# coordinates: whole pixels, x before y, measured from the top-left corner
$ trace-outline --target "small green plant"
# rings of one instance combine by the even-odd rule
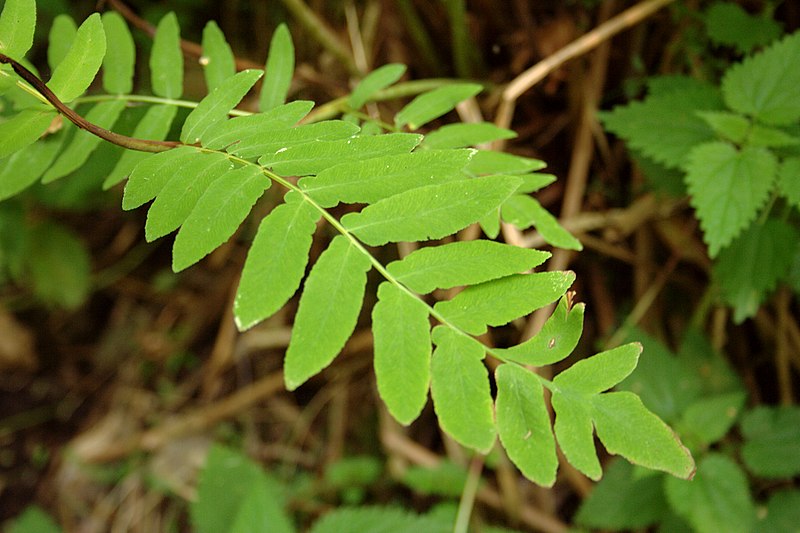
[[[733,309],[736,323],[753,316],[767,296],[780,283],[786,283],[796,291],[800,290],[796,274],[800,258],[800,233],[796,222],[800,196],[800,104],[795,95],[800,79],[800,71],[792,67],[800,61],[800,32],[785,37],[727,69],[719,87],[684,76],[651,79],[646,99],[600,114],[605,127],[625,140],[655,182],[671,171],[679,171],[701,226],[710,257],[715,259],[713,276],[722,300]],[[777,34],[778,27],[758,17],[746,31],[735,32],[745,14],[739,7],[718,2],[708,12],[709,33],[714,41],[747,51]]]

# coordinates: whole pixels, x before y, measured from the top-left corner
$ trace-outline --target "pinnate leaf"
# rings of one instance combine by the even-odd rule
[[[496,411],[498,435],[509,457],[526,477],[542,486],[552,486],[555,481],[558,464],[549,414],[544,399],[543,388],[539,380],[528,370],[513,364],[503,364],[498,367],[495,373],[497,388]]]
[[[556,247],[573,250],[582,250],[582,245],[578,240],[559,224],[556,218],[541,206],[538,201],[527,195],[514,194],[502,205],[501,214],[503,219],[521,229],[534,225],[544,240],[549,244]]]
[[[238,328],[242,331],[249,328],[278,311],[296,291],[305,272],[316,221],[319,217],[319,213],[311,204],[288,195],[286,203],[278,206],[262,220],[245,262],[234,302],[234,314]]]
[[[553,381],[556,386],[565,388],[587,394],[595,394],[609,389],[623,380],[635,369],[642,350],[641,343],[631,343],[599,353],[591,357],[579,361],[566,370],[560,373]]]
[[[432,357],[431,370],[431,393],[435,410],[441,427],[458,442],[483,453],[488,453],[495,441],[495,430],[492,401],[487,370],[482,361],[485,355],[483,347],[476,341],[445,327],[439,326],[434,329],[433,337],[436,347]]]
[[[670,477],[665,480],[666,495],[672,509],[690,523],[694,530],[700,533],[716,533],[722,531],[733,533],[749,533],[755,521],[756,514],[746,476],[737,464],[727,457],[717,453],[711,453],[702,459],[698,465],[695,478],[690,481]]]
[[[489,175],[508,174],[512,175],[523,174],[539,170],[547,165],[542,161],[537,159],[529,158],[508,153],[488,150],[478,150],[474,155],[466,169],[467,172],[473,175]]]
[[[702,144],[692,149],[688,157],[686,181],[691,195],[691,200],[704,233],[704,239],[709,246],[709,254],[714,257],[749,225],[767,200],[776,178],[778,165],[775,156],[767,149],[746,147],[740,150],[730,144],[722,142],[711,142]]]
[[[291,145],[285,149],[279,149],[275,153],[264,155],[259,159],[259,163],[263,166],[271,167],[275,172],[285,175],[293,175],[302,176],[319,173],[327,168],[346,162],[411,152],[419,143],[421,139],[421,135],[402,133],[369,136],[365,135],[351,137],[339,140],[310,142],[299,145]]]
[[[281,117],[271,120],[264,120],[260,119],[264,114],[251,117],[243,117],[235,119],[229,122],[246,119],[253,119],[246,125],[248,130],[254,123],[259,123],[260,129],[251,133],[240,131],[236,139],[227,145],[227,151],[241,157],[250,159],[266,154],[274,154],[294,146],[323,141],[331,141],[350,138],[360,130],[357,125],[339,120],[332,120],[289,128],[288,124],[284,126],[285,119]],[[230,139],[232,135],[228,132],[222,139]],[[304,149],[313,146],[309,144]]]
[[[542,366],[558,362],[570,355],[577,345],[583,330],[583,321],[585,308],[585,304],[578,304],[570,309],[567,297],[563,297],[541,329],[536,335],[523,343],[506,349],[498,349],[497,351],[510,360],[527,365]]]
[[[424,141],[424,147],[431,149],[448,149],[475,146],[497,140],[514,138],[518,135],[512,130],[499,127],[487,122],[469,123],[449,124],[427,134]]]
[[[401,260],[395,261],[387,265],[387,271],[401,283],[421,294],[432,292],[436,288],[446,289],[458,286],[476,284],[532,269],[545,261],[551,255],[547,252],[516,247],[486,240],[460,241],[418,249]]]
[[[135,47],[133,38],[123,17],[115,11],[107,11],[102,16],[102,21],[106,37],[107,50],[103,63],[103,86],[106,91],[113,94],[126,94],[132,92],[135,61]]]
[[[388,64],[380,67],[371,72],[360,81],[348,98],[348,105],[355,109],[362,107],[376,92],[391,85],[400,79],[406,70],[406,66],[401,64]]]
[[[0,201],[10,198],[34,183],[45,171],[55,158],[61,149],[65,136],[64,134],[36,142],[16,152],[7,158],[0,161]]]
[[[286,353],[284,369],[285,384],[292,391],[329,365],[340,351],[354,330],[362,304],[366,282],[366,274],[371,265],[367,257],[344,236],[337,236],[320,256],[310,272],[305,284],[295,319],[291,340]]]
[[[683,446],[678,437],[666,424],[643,405],[640,398],[633,393],[625,391],[595,395],[592,399],[592,417],[600,440],[609,453],[621,455],[632,463],[652,469],[661,470],[683,479],[689,479],[694,475],[695,465],[689,450]]]
[[[68,53],[55,69],[47,85],[63,102],[70,102],[84,93],[92,82],[102,63],[106,50],[106,40],[100,13],[94,13],[81,24]]]
[[[482,85],[470,83],[458,83],[441,87],[419,95],[396,114],[394,123],[398,127],[408,125],[410,129],[414,130],[454,109],[458,103],[479,93],[482,89]]]
[[[196,205],[198,201],[212,183],[233,168],[233,164],[224,154],[216,153],[210,153],[189,162],[170,176],[148,211],[145,229],[146,240],[149,242],[161,237],[179,228],[185,221]]]
[[[149,62],[151,73],[151,83],[154,95],[174,99],[181,97],[183,90],[183,55],[180,45],[180,31],[177,18],[174,12],[170,12],[159,21],[154,38]]]
[[[169,180],[175,173],[186,171],[185,165],[192,163],[199,167],[205,164],[204,154],[194,147],[183,146],[167,151],[154,154],[147,154],[134,168],[126,185],[122,203],[123,209],[127,210],[134,209],[155,198]]]
[[[400,423],[409,424],[418,417],[426,402],[430,381],[431,340],[428,310],[424,303],[390,282],[384,282],[378,288],[378,302],[373,309],[372,318],[374,342],[374,366],[379,394],[390,412]]]
[[[22,59],[32,45],[36,21],[36,7],[35,0],[6,0],[0,15],[0,52],[17,60]]]
[[[761,52],[728,69],[722,81],[722,89],[726,104],[732,109],[740,113],[751,116],[759,121],[769,125],[787,125],[796,122],[800,116],[800,103],[795,95],[796,89],[800,84],[800,69],[795,68],[800,62],[800,32],[794,32]]]
[[[449,322],[469,333],[479,335],[486,331],[486,326],[500,326],[525,315],[556,300],[565,293],[575,280],[574,272],[550,272],[527,274],[516,274],[470,286],[448,301],[439,302],[433,307]]]
[[[521,182],[518,177],[498,176],[456,181],[443,184],[426,186],[404,192],[385,199],[367,207],[360,212],[347,214],[341,220],[343,225],[365,243],[375,246],[401,241],[417,241],[442,238],[455,232],[478,220],[505,200]]]
[[[215,21],[209,21],[204,28],[202,36],[202,47],[203,55],[200,61],[203,68],[207,88],[210,93],[215,89],[225,80],[233,76],[236,72],[235,59],[232,51],[223,33]]]
[[[176,237],[173,249],[173,270],[177,272],[184,269],[198,261],[222,244],[232,235],[247,216],[257,200],[272,183],[257,166],[248,165],[228,172],[221,177],[213,181],[200,198],[183,224]]]
[[[252,115],[237,117],[212,125],[204,134],[202,138],[202,145],[212,149],[223,149],[242,142],[242,139],[253,137],[271,130],[284,130],[291,127],[308,114],[313,107],[314,102],[298,100],[274,108],[268,111]]]
[[[324,207],[334,207],[338,202],[351,203],[374,203],[380,200],[414,188],[461,179],[465,177],[462,171],[469,161],[473,152],[469,150],[442,150],[417,152],[364,160],[358,160],[334,166],[322,171],[317,176],[302,179],[299,184],[317,203]]]
[[[173,120],[177,112],[177,107],[169,105],[154,105],[147,109],[146,113],[137,124],[132,135],[135,138],[155,140],[163,140],[169,132]],[[116,164],[103,183],[103,188],[107,189],[124,180],[131,172],[137,164],[153,154],[131,150],[125,150]]]
[[[51,71],[54,71],[67,55],[76,37],[78,27],[73,18],[66,14],[59,14],[54,19],[48,35],[47,58]]]
[[[294,71],[294,46],[288,29],[285,24],[281,24],[276,29],[271,40],[268,56],[265,68],[266,76],[260,93],[259,110],[267,111],[285,102]]]
[[[602,469],[597,457],[594,442],[594,431],[590,407],[590,396],[577,393],[571,394],[567,391],[555,390],[552,395],[551,404],[556,415],[554,426],[555,434],[560,448],[571,465],[572,465],[588,477],[596,481],[602,477]]]
[[[250,69],[241,72],[232,77],[226,79],[198,104],[185,120],[180,137],[181,141],[189,144],[198,143],[207,130],[216,123],[225,120],[229,113],[241,100],[263,74],[262,70]]]

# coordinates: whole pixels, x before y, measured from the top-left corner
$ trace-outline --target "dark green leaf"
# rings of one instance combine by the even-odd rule
[[[445,459],[435,466],[431,468],[412,466],[407,469],[401,481],[415,492],[426,495],[434,495],[452,497],[457,497],[462,494],[468,475],[465,468]]]
[[[90,258],[85,246],[78,237],[64,227],[55,223],[43,223],[34,228],[30,237],[31,246],[28,259],[34,292],[36,296],[46,303],[73,309],[81,305],[89,294],[91,287],[91,271]]]
[[[59,14],[54,19],[48,37],[47,58],[51,71],[54,71],[67,55],[76,37],[78,27],[72,17],[66,14]]]
[[[180,31],[177,18],[174,12],[170,12],[160,20],[155,33],[150,58],[151,82],[153,93],[164,98],[177,99],[183,94],[183,55],[180,45]]]
[[[34,183],[45,171],[55,158],[62,146],[65,135],[59,134],[29,145],[13,154],[0,162],[0,201],[10,198]]]
[[[680,421],[676,424],[676,428],[685,442],[698,447],[707,447],[723,438],[737,420],[747,398],[743,391],[739,391],[700,399],[691,404],[682,414]]]
[[[780,36],[781,32],[780,24],[768,16],[764,15],[757,16],[751,15],[742,7],[736,3],[724,1],[717,1],[705,12],[705,20],[706,30],[710,39],[717,44],[735,47],[740,53],[747,53],[756,47],[768,44]]]
[[[391,414],[401,423],[407,425],[418,417],[427,400],[430,378],[431,341],[428,309],[423,302],[389,282],[384,282],[378,288],[378,302],[373,309],[372,318],[374,342],[374,366],[379,394]]]
[[[308,276],[301,296],[289,346],[286,353],[284,372],[286,385],[289,390],[293,390],[328,366],[338,354],[354,330],[362,304],[366,282],[366,272],[372,267],[367,257],[344,236],[337,236],[320,256]]]
[[[781,193],[794,207],[800,209],[800,157],[790,157],[783,160],[780,166],[778,174],[778,186]]]
[[[770,478],[788,478],[800,474],[800,408],[792,406],[780,407],[772,407],[760,406],[745,414],[741,422],[741,431],[746,440],[742,448],[742,457],[749,470],[760,476]]]
[[[57,113],[48,109],[25,109],[3,122],[0,131],[0,159],[5,158],[33,143],[44,133],[51,124]]]
[[[223,33],[214,21],[209,21],[204,28],[202,38],[202,47],[203,55],[200,61],[203,68],[207,89],[209,93],[215,89],[225,80],[233,76],[236,72],[235,58],[231,49],[225,38]]]
[[[62,531],[49,515],[37,506],[28,506],[9,526],[8,533],[59,533]]]
[[[131,34],[125,21],[121,15],[114,11],[107,11],[101,16],[106,36],[107,50],[103,63],[103,87],[107,92],[117,94],[126,94],[132,92],[135,61],[135,45]]]
[[[759,520],[754,530],[755,533],[797,533],[797,524],[800,523],[800,490],[792,489],[787,489],[773,493],[768,501],[765,516],[759,511]]]

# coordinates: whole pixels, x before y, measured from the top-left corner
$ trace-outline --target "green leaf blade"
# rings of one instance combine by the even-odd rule
[[[237,153],[236,149],[243,139],[249,139],[253,142],[266,132],[277,130],[286,130],[290,128],[307,115],[313,107],[314,102],[298,100],[279,106],[268,111],[247,116],[237,117],[215,124],[207,130],[201,140],[203,146],[217,150],[226,149],[231,153]]]
[[[556,300],[564,294],[574,281],[575,277],[574,273],[568,272],[550,272],[527,274],[515,274],[468,287],[450,300],[438,302],[434,307],[446,320],[467,332],[476,335],[483,334],[488,326],[499,326],[504,325],[515,319],[526,315]]]
[[[341,350],[355,328],[365,291],[366,272],[372,267],[367,257],[343,236],[337,236],[319,258],[309,274],[302,293],[284,365],[284,376],[287,388],[293,390],[328,366]]]
[[[435,410],[441,427],[458,442],[486,454],[493,447],[496,437],[491,397],[487,370],[482,361],[485,355],[482,346],[474,340],[456,333],[450,329],[441,326],[434,329],[433,338],[437,346],[432,356],[431,369],[431,393]]]
[[[167,151],[154,154],[147,154],[132,170],[125,188],[122,204],[123,209],[128,210],[134,209],[155,198],[174,173],[178,172],[188,163],[201,154],[195,147],[183,146]]]
[[[495,373],[497,386],[496,413],[499,437],[511,460],[527,478],[542,486],[551,487],[555,482],[558,463],[554,439],[541,383],[530,371],[512,364],[503,364],[498,367]]]
[[[246,259],[234,302],[234,314],[238,329],[242,331],[249,328],[278,311],[296,291],[305,272],[314,231],[319,214],[309,203],[302,201],[290,201],[287,196],[287,203],[278,206],[262,220]]]
[[[250,69],[241,72],[232,77],[225,80],[197,105],[185,120],[180,137],[181,141],[188,144],[198,143],[209,128],[225,119],[230,111],[236,106],[263,74],[262,70]]]
[[[635,369],[642,350],[642,345],[638,343],[632,343],[599,353],[591,357],[581,360],[559,374],[553,381],[556,386],[579,391],[584,394],[596,394],[609,389],[623,380]]]
[[[602,469],[597,457],[594,441],[594,431],[590,409],[590,400],[588,396],[577,394],[572,394],[556,390],[551,397],[551,404],[556,415],[554,429],[559,446],[569,463],[591,479],[598,481],[602,476]]]
[[[760,406],[746,413],[740,424],[745,443],[742,447],[742,458],[750,471],[762,477],[772,479],[789,478],[800,474],[800,454],[800,408],[793,406],[774,407]]]
[[[212,182],[200,198],[182,225],[176,237],[173,249],[173,271],[178,272],[197,262],[230,238],[249,213],[255,203],[270,186],[271,182],[258,167],[248,165],[226,173]]]
[[[135,62],[135,47],[133,38],[123,17],[115,11],[107,11],[102,16],[102,21],[106,37],[107,50],[103,63],[103,87],[109,94],[127,94],[132,91]]]
[[[25,109],[2,123],[0,130],[0,160],[36,142],[51,124],[57,113],[48,109]]]
[[[415,98],[395,115],[395,124],[398,128],[407,125],[414,130],[454,109],[457,104],[466,99],[474,96],[482,90],[482,85],[470,83],[458,83],[441,87],[420,95]]]
[[[0,52],[18,60],[22,59],[32,46],[36,22],[36,5],[35,0],[6,0],[0,15]]]
[[[480,283],[522,272],[537,267],[551,255],[547,252],[516,247],[486,240],[459,241],[438,246],[422,248],[413,252],[401,260],[395,261],[387,265],[387,269],[397,280],[420,294],[430,293],[437,288],[444,289]]]
[[[99,70],[106,52],[106,40],[100,13],[95,13],[86,19],[80,26],[68,53],[55,69],[47,85],[63,102],[68,103],[84,93],[91,83]]]
[[[418,417],[426,403],[430,380],[430,367],[431,351],[430,326],[427,307],[420,301],[388,282],[383,282],[378,289],[378,301],[372,312],[374,343],[374,366],[378,389],[380,395],[392,416],[404,425],[408,425]]]
[[[154,94],[163,98],[174,99],[180,98],[183,92],[184,64],[182,51],[180,45],[180,30],[177,17],[174,12],[170,12],[159,21],[154,38],[149,63],[151,74],[151,85]]]
[[[240,132],[235,140],[227,148],[228,152],[247,159],[254,158],[267,154],[282,153],[292,147],[303,151],[311,147],[310,143],[328,142],[347,139],[359,132],[358,126],[341,120],[333,120],[293,127],[289,127],[283,124],[283,119],[269,120],[262,120],[264,113],[256,117],[243,117],[235,119],[229,122],[242,121],[246,118],[251,119],[246,126],[249,130],[252,125],[257,123],[262,126],[256,133]],[[221,138],[226,139],[232,138],[229,132]]]
[[[520,229],[525,229],[533,224],[547,244],[560,248],[579,251],[583,249],[581,242],[561,226],[556,218],[540,205],[538,201],[527,195],[514,194],[501,208],[501,215],[504,220],[516,226]]]
[[[592,397],[592,416],[599,438],[609,453],[621,455],[631,462],[648,468],[663,471],[683,479],[690,479],[695,473],[695,464],[690,452],[680,441],[677,435],[660,419],[646,408],[635,394],[627,392],[610,392]]]
[[[776,178],[778,167],[776,157],[767,149],[746,147],[739,151],[732,145],[721,142],[712,142],[699,145],[690,152],[686,178],[692,202],[704,233],[704,240],[709,246],[709,254],[714,257],[749,225],[767,200]]]
[[[0,161],[0,201],[10,198],[34,183],[47,169],[56,157],[61,149],[65,135],[59,135],[52,139],[44,140],[31,144]]]
[[[345,215],[341,220],[342,224],[364,242],[374,247],[388,242],[417,241],[442,238],[459,230],[478,220],[512,194],[521,181],[517,177],[498,176],[458,181],[413,189],[385,199],[367,207],[360,212]]]
[[[422,145],[428,149],[450,149],[476,146],[494,141],[515,138],[518,134],[512,130],[501,128],[491,123],[486,122],[470,123],[449,124],[427,134]]]
[[[54,71],[67,55],[76,37],[78,27],[73,18],[66,14],[59,14],[54,19],[48,35],[47,57],[51,72]]]
[[[360,81],[348,98],[348,105],[354,109],[359,109],[377,92],[395,83],[402,77],[406,70],[406,66],[401,64],[388,64],[380,67],[371,72]]]
[[[267,111],[285,102],[293,76],[295,62],[294,47],[288,27],[284,24],[280,24],[275,31],[271,40],[267,61],[265,67],[266,76],[260,93],[259,108],[262,112]]]
[[[235,57],[223,33],[215,21],[209,21],[204,28],[202,36],[202,56],[200,62],[203,68],[207,89],[209,93],[215,89],[225,80],[233,76],[236,72]]]

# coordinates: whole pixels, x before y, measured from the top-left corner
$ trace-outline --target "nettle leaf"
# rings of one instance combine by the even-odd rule
[[[301,200],[290,194],[285,203],[276,207],[261,222],[246,259],[234,302],[234,314],[239,331],[247,329],[278,311],[296,291],[305,272],[314,231],[320,214],[310,203]]]
[[[632,343],[599,353],[591,357],[579,361],[559,374],[554,381],[554,385],[587,394],[596,394],[609,389],[622,381],[635,369],[642,350],[642,345],[638,343]]]
[[[521,344],[505,349],[496,349],[497,352],[512,361],[527,365],[542,366],[558,362],[570,355],[577,345],[583,330],[583,324],[585,304],[578,304],[570,308],[567,297],[563,297],[541,329],[535,336]]]
[[[377,92],[395,83],[402,77],[406,70],[406,66],[402,64],[387,64],[376,69],[365,76],[354,89],[348,98],[348,105],[354,109],[360,109]]]
[[[169,105],[156,105],[149,107],[134,129],[132,136],[136,138],[154,140],[161,140],[165,139],[170,130],[173,121],[177,113],[177,107]],[[137,164],[153,154],[131,150],[125,150],[114,167],[103,182],[103,188],[108,189],[127,178]]]
[[[203,69],[204,75],[208,92],[212,92],[225,80],[233,76],[236,72],[235,57],[223,33],[215,21],[209,21],[204,28],[202,36],[202,56],[199,61]]]
[[[411,152],[421,141],[421,135],[402,133],[355,136],[339,140],[311,142],[279,149],[275,153],[262,156],[258,161],[262,166],[270,167],[278,174],[303,176],[320,173],[327,168],[347,162]]]
[[[36,142],[47,129],[58,115],[55,111],[44,108],[34,108],[23,110],[2,123],[0,130],[0,160]]]
[[[183,143],[193,144],[199,142],[205,132],[215,124],[226,119],[230,111],[236,106],[263,74],[263,70],[251,69],[240,72],[234,76],[226,79],[197,105],[187,117],[183,125],[180,138]]]
[[[285,119],[281,117],[271,120],[260,118],[264,115],[257,115],[252,117],[241,117],[228,122],[233,122],[245,119],[255,119],[244,125],[249,130],[255,123],[262,127],[257,131],[249,132],[240,131],[236,139],[227,144],[226,148],[228,152],[248,159],[259,157],[263,154],[273,154],[284,151],[290,147],[324,141],[332,141],[342,139],[349,139],[359,131],[359,126],[344,121],[334,120],[292,127],[288,124],[284,125]],[[235,134],[226,132],[214,142],[217,146],[221,140],[229,140]],[[300,148],[306,150],[313,145]]]
[[[431,363],[431,393],[436,414],[442,429],[463,445],[483,453],[488,453],[495,444],[495,430],[492,401],[487,370],[482,361],[485,354],[482,345],[473,339],[458,333],[447,327],[438,326],[433,331],[433,340],[436,346]]]
[[[502,174],[517,175],[540,170],[546,166],[543,161],[507,153],[488,150],[478,150],[473,156],[465,171],[473,175]]]
[[[102,16],[102,21],[106,37],[107,49],[103,64],[103,87],[109,94],[126,94],[132,92],[135,61],[135,47],[133,38],[123,17],[115,11],[107,11]]]
[[[800,32],[795,32],[760,52],[735,65],[727,70],[722,82],[722,89],[726,104],[732,109],[740,113],[752,116],[759,121],[769,125],[789,125],[800,119],[800,103],[793,92],[800,84],[800,69],[795,68],[800,61]]]
[[[401,423],[407,425],[414,421],[419,415],[426,403],[430,380],[431,340],[428,308],[424,303],[390,282],[383,282],[378,288],[378,301],[373,310],[372,319],[374,342],[374,366],[379,394],[391,414]]]
[[[272,37],[265,69],[266,75],[260,94],[259,107],[260,111],[267,111],[285,102],[294,72],[295,59],[294,54],[294,46],[288,28],[285,24],[280,24],[276,29]]]
[[[43,183],[49,183],[67,175],[81,168],[100,143],[102,139],[86,131],[77,130],[67,146],[43,176]],[[86,115],[86,120],[106,129],[111,129],[127,105],[124,100],[115,100],[113,101],[101,102],[94,106]]]
[[[768,16],[763,15],[757,16],[751,15],[740,6],[731,2],[717,1],[705,13],[706,30],[711,41],[717,44],[735,47],[740,53],[747,53],[757,46],[766,45],[780,36],[781,32],[780,24]]]
[[[660,419],[645,407],[638,396],[629,392],[612,392],[596,395],[592,399],[592,416],[598,437],[609,453],[621,455],[631,462],[648,468],[667,472],[679,478],[690,479],[695,473],[695,464],[690,452],[681,442],[677,435]]]
[[[742,458],[750,471],[759,476],[769,478],[789,478],[800,474],[800,408],[792,406],[774,407],[760,406],[746,413],[742,419],[740,427],[745,440],[742,450]]]
[[[176,237],[173,249],[173,269],[176,273],[195,263],[229,239],[251,211],[254,204],[271,184],[271,180],[265,176],[259,167],[248,165],[226,173],[212,182],[204,192],[184,222]]]
[[[329,365],[341,350],[355,328],[362,303],[366,282],[366,272],[372,267],[369,259],[344,236],[337,236],[320,256],[308,275],[299,304],[289,345],[285,357],[284,372],[286,385],[289,390],[295,389]]]
[[[475,240],[471,241],[458,241],[441,245],[418,249],[402,259],[388,264],[386,269],[396,280],[418,293],[423,294],[431,292],[437,288],[446,289],[463,285],[472,285],[526,271],[540,265],[550,257],[550,253],[537,250],[521,248],[486,240]]]
[[[790,157],[783,160],[778,171],[778,187],[780,192],[795,208],[800,209],[800,157]]]
[[[207,159],[203,159],[203,154],[196,147],[184,146],[159,153],[146,155],[135,167],[131,173],[127,182],[122,202],[122,208],[126,210],[134,209],[155,198],[174,174],[187,171],[187,164],[193,165],[190,170],[204,166]]]
[[[334,166],[324,170],[314,177],[303,178],[298,184],[322,207],[333,207],[340,202],[349,203],[373,203],[408,190],[428,185],[464,179],[463,169],[472,157],[473,151],[467,150],[438,150],[417,152],[364,160],[358,160]]]
[[[67,55],[76,37],[78,28],[76,23],[72,17],[66,14],[59,14],[54,19],[48,35],[47,59],[51,71],[54,71]]]
[[[63,102],[68,103],[84,93],[94,79],[102,64],[106,49],[106,41],[100,14],[95,12],[85,20],[80,26],[68,53],[55,69],[47,85]]]
[[[476,95],[483,89],[482,85],[471,83],[457,83],[447,85],[419,95],[415,98],[395,115],[395,125],[399,128],[407,125],[411,130],[415,130],[429,122],[447,113],[455,108],[458,103]]]
[[[237,117],[217,123],[207,129],[201,139],[203,146],[217,150],[225,149],[232,153],[237,153],[236,149],[251,143],[257,143],[260,135],[266,135],[267,142],[274,140],[272,130],[286,130],[305,117],[314,106],[314,102],[297,100],[274,108],[268,111],[252,115]],[[355,126],[352,132],[357,132],[359,127]],[[285,135],[287,131],[281,131],[280,135]],[[261,155],[262,151],[251,155]]]
[[[696,476],[690,481],[669,477],[665,479],[665,491],[672,510],[688,521],[698,533],[716,533],[722,531],[734,533],[750,533],[755,522],[756,514],[746,475],[735,462],[723,455],[716,453],[709,453],[698,465]]]
[[[360,213],[350,213],[342,217],[341,224],[364,242],[372,246],[377,246],[392,242],[437,239],[450,235],[478,220],[505,200],[521,182],[518,177],[498,176],[464,180],[412,189],[385,199],[366,207]]]
[[[611,530],[633,530],[645,528],[658,523],[668,509],[663,489],[663,476],[633,465],[623,460],[613,460],[607,467],[602,479],[595,485],[587,498],[583,500],[575,516],[575,522],[584,527]]]
[[[795,250],[800,242],[800,237],[794,227],[780,220],[769,218],[762,224],[753,224],[729,246],[723,249],[719,254],[713,268],[714,276],[719,283],[723,299],[734,308],[734,322],[739,323],[755,314],[769,291],[773,290],[779,281],[787,275],[793,263]]]
[[[468,287],[450,300],[436,303],[434,309],[438,312],[449,322],[469,333],[479,335],[485,333],[487,325],[498,326],[506,324],[554,301],[564,294],[574,281],[575,277],[574,273],[568,272],[550,272],[527,274],[516,274],[474,285]]]
[[[740,144],[746,139],[752,126],[750,121],[745,117],[735,113],[719,111],[702,111],[697,113],[714,131],[718,135],[734,143]]]
[[[495,371],[497,388],[496,411],[498,435],[511,460],[527,478],[543,486],[552,486],[555,482],[558,462],[549,414],[544,399],[543,388],[540,382],[531,371],[512,364],[501,364]]]
[[[21,60],[32,46],[36,20],[36,5],[35,0],[6,0],[0,15],[0,52],[13,58]]]
[[[151,84],[153,93],[164,98],[177,99],[183,94],[183,55],[180,45],[180,31],[176,14],[171,11],[159,21],[153,41],[149,64],[151,72]]]
[[[697,113],[699,111],[715,111],[724,109],[721,96],[715,87],[697,83],[685,84],[678,89],[648,96],[644,101],[631,103],[626,106],[618,106],[610,112],[601,112],[599,116],[606,129],[624,139],[630,147],[642,153],[646,156],[670,168],[682,168],[686,162],[687,154],[697,145],[713,139],[713,131]]]
[[[714,257],[749,225],[767,200],[776,178],[778,166],[775,156],[768,150],[761,148],[745,147],[740,150],[730,144],[722,142],[703,143],[691,150],[688,157],[686,181],[691,197],[691,201],[704,232],[704,240],[709,246],[709,254]]]
[[[146,240],[149,242],[166,235],[180,227],[186,220],[208,188],[215,181],[234,168],[233,164],[224,154],[216,153],[203,154],[197,161],[190,162],[170,176],[149,209],[145,229]]]
[[[514,194],[501,206],[501,217],[506,221],[516,226],[520,229],[525,229],[533,225],[548,244],[559,248],[582,251],[582,246],[579,240],[572,235],[560,225],[557,219],[540,205],[538,201],[527,195]]]
[[[480,123],[468,123],[448,124],[427,134],[423,142],[424,147],[430,149],[449,149],[475,146],[498,140],[514,138],[518,135],[515,131],[499,127],[491,123],[482,122]]]
[[[45,171],[56,157],[60,151],[66,136],[61,134],[31,144],[0,161],[0,201],[12,197],[34,183]]]

